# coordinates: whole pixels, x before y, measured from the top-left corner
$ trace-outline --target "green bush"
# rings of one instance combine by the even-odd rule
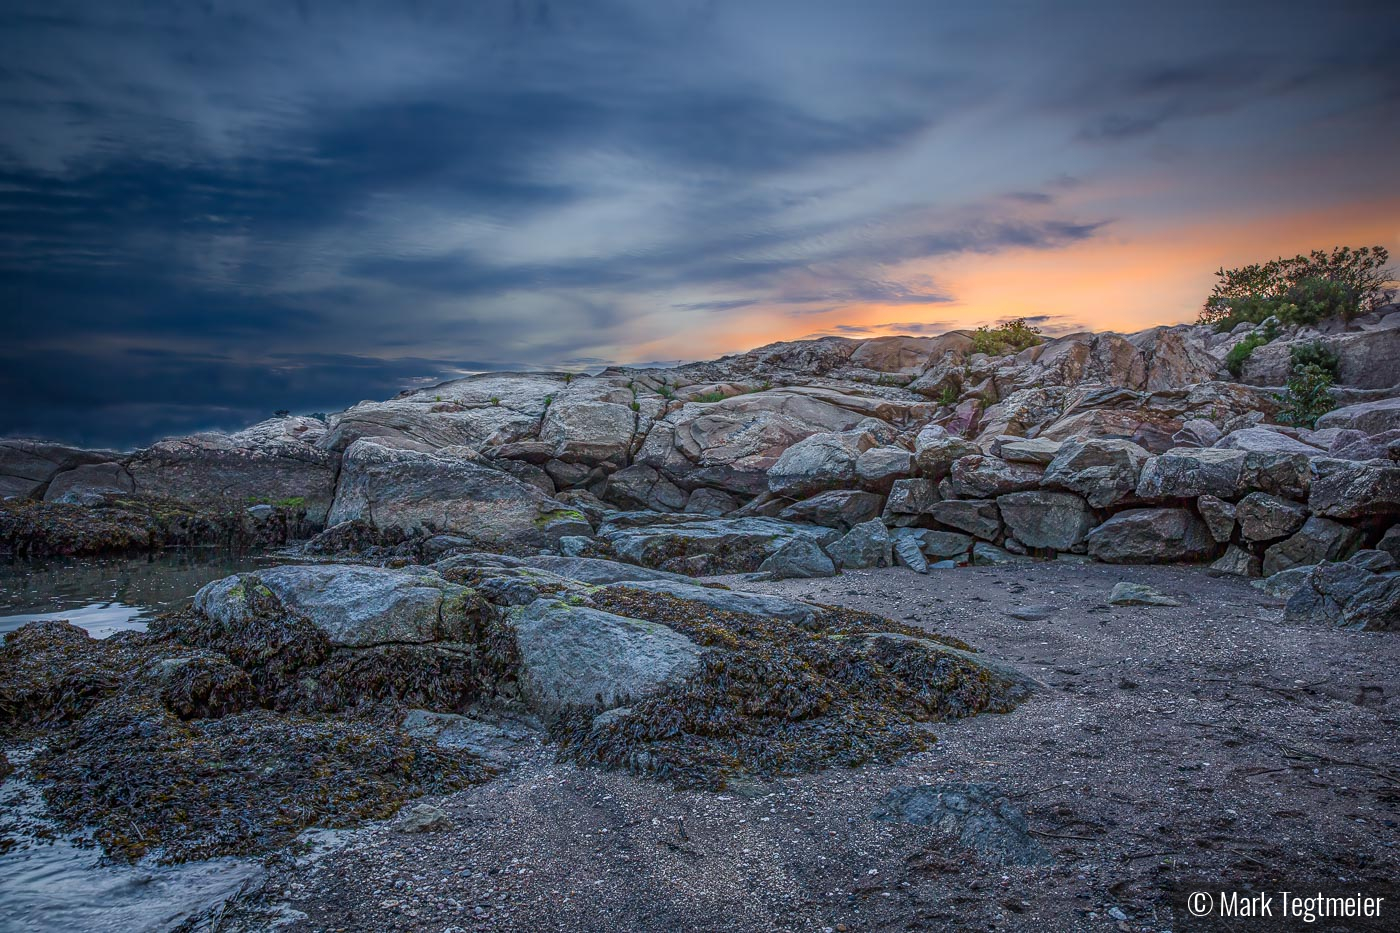
[[[1235,378],[1240,378],[1246,362],[1256,348],[1269,343],[1271,338],[1264,332],[1257,331],[1246,336],[1229,351],[1226,356],[1226,367]]]
[[[1314,427],[1318,418],[1335,407],[1335,403],[1327,391],[1333,384],[1333,376],[1321,366],[1312,363],[1295,367],[1282,394],[1276,396],[1282,407],[1278,416],[1281,423],[1310,428]]]
[[[1340,366],[1340,357],[1336,352],[1320,341],[1295,345],[1290,350],[1290,361],[1293,369],[1309,366],[1316,366],[1327,372],[1335,382],[1338,375]]]
[[[1039,329],[1031,325],[1022,317],[999,325],[995,329],[984,326],[977,328],[973,335],[973,352],[996,356],[1014,353],[1044,342]]]
[[[1316,249],[1313,253],[1225,270],[1221,268],[1216,274],[1218,281],[1200,313],[1199,323],[1212,325],[1222,333],[1244,322],[1257,323],[1273,315],[1286,324],[1306,324],[1337,316],[1346,319],[1375,310],[1388,302],[1395,292],[1386,287],[1393,282],[1392,271],[1386,267],[1390,255],[1383,246],[1358,248],[1340,247],[1328,252]]]
[[[944,387],[937,400],[939,405],[947,407],[952,407],[956,405],[959,398],[959,393],[958,388],[951,384]]]
[[[709,403],[721,401],[728,397],[723,392],[715,391],[716,392],[703,393],[694,397],[691,401],[702,403]]]

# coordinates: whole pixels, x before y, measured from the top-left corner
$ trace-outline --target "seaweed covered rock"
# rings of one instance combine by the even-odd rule
[[[650,592],[622,585],[595,591],[590,602],[601,611],[662,625],[685,636],[703,651],[697,670],[653,695],[598,717],[585,711],[563,717],[554,730],[566,757],[659,777],[680,786],[718,787],[739,774],[774,776],[831,766],[890,760],[927,747],[934,739],[928,724],[941,720],[1009,709],[1027,693],[1028,681],[1011,670],[986,663],[961,643],[860,612],[820,606],[813,619],[802,624],[767,615],[722,610],[662,592]]]
[[[434,571],[422,569],[398,569],[342,564],[288,565],[231,576],[204,586],[194,597],[195,610],[228,627],[247,623],[256,612],[285,612],[305,618],[323,634],[331,646],[359,648],[382,644],[465,640],[475,623],[474,595],[466,588],[446,581]],[[249,595],[259,591],[276,606],[261,606]]]
[[[47,735],[48,741],[30,767],[54,815],[68,828],[90,827],[110,856],[127,859],[153,854],[165,861],[262,852],[283,846],[307,826],[343,826],[391,815],[405,800],[424,793],[445,791],[491,776],[472,753],[440,751],[414,744],[407,735],[371,718],[355,719],[284,713],[263,708],[253,678],[226,655],[156,634],[125,632],[101,641],[66,623],[34,623],[8,635],[0,652],[0,726],[8,735]]]
[[[511,613],[508,623],[519,653],[523,696],[540,711],[553,714],[572,707],[606,710],[659,691],[665,684],[681,679],[695,669],[701,652],[689,638],[664,625],[640,620],[558,600],[539,599]]]
[[[0,559],[81,556],[138,551],[158,551],[169,547],[202,546],[245,548],[280,546],[309,535],[314,527],[307,522],[304,509],[296,503],[269,505],[257,516],[242,503],[231,502],[195,504],[131,496],[108,496],[91,505],[17,500],[0,501]]]

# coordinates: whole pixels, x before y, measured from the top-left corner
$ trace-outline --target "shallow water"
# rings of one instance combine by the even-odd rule
[[[227,858],[169,866],[140,863],[133,865],[110,863],[97,848],[80,845],[72,838],[59,833],[46,816],[38,791],[17,773],[0,785],[0,833],[14,845],[0,848],[0,933],[105,933],[109,931],[171,931],[189,917],[213,909],[262,878],[262,869],[255,860]],[[10,753],[11,760],[22,767],[32,749]]]
[[[41,796],[23,777],[30,749],[10,749],[9,756],[18,769],[0,788],[0,932],[161,931],[176,928],[185,918],[217,906],[262,876],[258,862],[242,859],[222,859],[171,866],[113,864],[95,847],[82,845],[80,839],[57,831],[45,815]],[[0,564],[0,636],[31,621],[65,618],[100,638],[125,630],[141,630],[158,613],[184,605],[206,583],[242,571],[286,561],[269,553],[235,553],[214,548],[173,552],[155,556]]]
[[[0,564],[0,636],[32,621],[64,619],[87,630],[99,639],[124,630],[144,630],[148,621],[160,612],[182,606],[206,583],[243,571],[284,561],[264,552],[238,553],[220,549],[193,549],[169,552],[153,557],[131,557]]]

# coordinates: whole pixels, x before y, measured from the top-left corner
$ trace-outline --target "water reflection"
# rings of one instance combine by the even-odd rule
[[[40,563],[0,564],[0,636],[29,622],[48,619],[65,619],[88,630],[94,637],[105,637],[121,630],[142,629],[157,613],[184,605],[203,584],[239,572],[284,561],[278,556],[261,552],[233,552],[221,549],[189,549],[148,557],[136,557],[48,561]]]

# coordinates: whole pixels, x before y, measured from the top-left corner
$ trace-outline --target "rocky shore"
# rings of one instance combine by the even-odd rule
[[[449,801],[509,796],[515,781],[588,785],[598,808],[615,795],[705,813],[718,795],[787,794],[812,818],[825,774],[866,775],[889,799],[840,792],[842,819],[918,825],[975,853],[974,861],[1053,876],[1059,829],[1034,835],[1005,772],[960,758],[923,791],[937,735],[979,735],[975,722],[1066,716],[1068,666],[1111,667],[1109,643],[1072,662],[1005,652],[1025,640],[968,623],[955,600],[985,601],[967,581],[981,573],[995,586],[1052,587],[998,608],[1028,632],[1052,625],[1075,592],[1074,641],[1094,638],[1117,606],[1174,619],[1211,641],[1220,631],[1201,594],[1259,608],[1246,627],[1281,624],[1296,642],[1277,663],[1302,664],[1310,638],[1358,664],[1361,654],[1338,639],[1400,630],[1400,312],[1391,307],[1349,321],[1277,331],[1231,377],[1226,356],[1257,328],[1161,327],[1131,335],[1077,333],[1004,354],[976,352],[974,335],[797,341],[673,369],[609,369],[597,375],[498,373],[469,377],[320,418],[280,417],[238,432],[171,439],[132,453],[78,450],[34,441],[0,441],[0,556],[24,559],[205,545],[284,548],[285,563],[219,580],[148,629],[97,641],[67,623],[31,623],[0,647],[0,723],[8,748],[39,743],[24,769],[62,827],[87,833],[113,857],[171,862],[235,855],[269,856],[280,885],[301,884],[291,853],[304,830],[386,819],[420,795],[448,801],[404,816],[429,833],[469,817]],[[837,880],[838,850],[778,871],[805,923],[866,928],[873,896],[903,907],[872,910],[881,925],[936,917],[901,890]],[[1324,346],[1339,359],[1334,408],[1308,427],[1277,424],[1291,346]],[[469,910],[434,919],[505,929],[571,928],[603,902],[530,887],[530,898],[573,898],[583,912]],[[317,923],[359,929],[419,929],[395,912],[346,893],[353,917],[312,895]],[[890,830],[864,826],[849,844],[886,874]],[[670,915],[661,903],[625,903],[629,929],[663,929]],[[1357,704],[1389,717],[1396,689],[1369,675]],[[1114,690],[1131,691],[1175,662],[1131,639],[1158,673],[1125,672]],[[1009,888],[998,906],[978,902],[978,924],[1025,912]],[[751,888],[763,910],[736,928],[768,929],[782,910]],[[494,855],[520,852],[524,837],[487,833]],[[515,799],[521,818],[570,808]],[[1152,565],[1198,564],[1190,585]],[[684,827],[664,840],[682,855],[697,849]],[[1151,768],[1119,774],[1120,787],[1163,776]],[[1152,897],[1110,899],[1139,917]],[[441,852],[422,871],[454,871]],[[1023,766],[1057,770],[1023,753]]]

